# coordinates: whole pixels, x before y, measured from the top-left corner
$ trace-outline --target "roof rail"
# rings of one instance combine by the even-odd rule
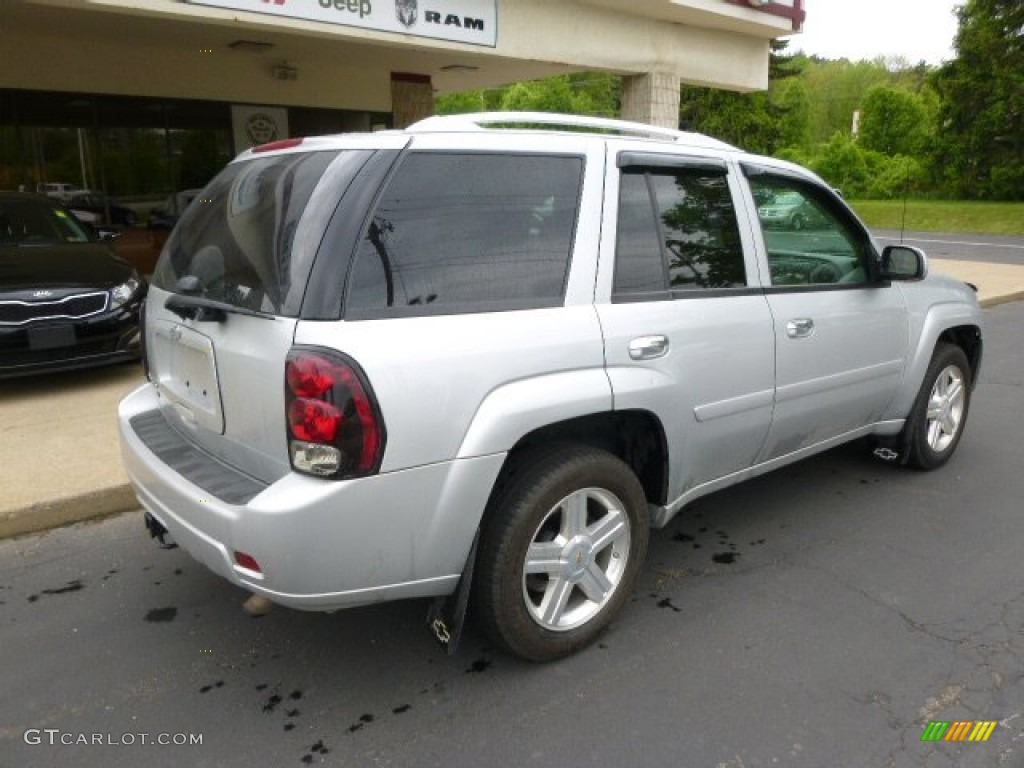
[[[686,132],[623,120],[575,115],[540,112],[521,112],[510,111],[472,113],[430,117],[415,123],[405,130],[416,133],[478,131],[487,127],[515,126],[520,127],[549,126],[553,128],[578,128],[595,129],[618,134],[639,136],[682,144],[703,146],[721,149],[735,149],[732,146],[702,134]]]

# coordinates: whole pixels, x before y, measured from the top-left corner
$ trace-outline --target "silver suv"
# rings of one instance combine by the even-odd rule
[[[645,556],[650,528],[663,526],[696,498],[850,440],[869,436],[885,456],[928,470],[949,460],[962,434],[982,352],[982,313],[969,285],[927,273],[923,252],[898,245],[879,251],[863,224],[822,180],[791,163],[750,155],[707,137],[625,122],[552,115],[503,113],[430,118],[404,131],[279,141],[245,152],[219,174],[174,228],[153,277],[144,324],[149,381],[120,403],[120,429],[126,466],[153,532],[168,533],[197,559],[235,584],[287,607],[326,611],[399,598],[436,598],[431,620],[438,636],[453,647],[467,607],[488,635],[514,654],[537,661],[561,657],[591,642],[627,601]],[[815,227],[764,226],[758,212],[782,196],[814,215]]]

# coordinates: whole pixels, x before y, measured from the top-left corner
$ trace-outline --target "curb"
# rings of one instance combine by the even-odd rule
[[[983,309],[1017,301],[1024,300],[1024,290],[998,295],[980,301],[979,304]]]
[[[11,510],[0,512],[0,539],[12,538],[86,521],[110,516],[136,509],[140,506],[130,485],[125,483],[69,497],[42,502]]]

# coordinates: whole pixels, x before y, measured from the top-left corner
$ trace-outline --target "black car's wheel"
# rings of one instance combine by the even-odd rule
[[[563,446],[533,454],[491,502],[483,528],[474,581],[474,614],[489,636],[513,654],[535,661],[546,661],[565,656],[593,641],[622,608],[630,594],[647,550],[649,520],[644,492],[632,469],[612,454],[586,446]]]
[[[908,452],[907,463],[917,468],[931,470],[943,465],[953,454],[961,438],[968,414],[971,389],[971,372],[965,353],[958,346],[942,343],[935,350],[905,429],[904,437]]]
[[[790,220],[791,228],[796,231],[802,231],[806,226],[806,221],[802,213],[794,213]]]

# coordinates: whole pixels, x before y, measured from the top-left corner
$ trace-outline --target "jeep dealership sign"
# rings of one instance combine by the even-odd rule
[[[228,9],[297,18],[376,30],[492,47],[497,45],[497,0],[186,0],[190,3]]]

